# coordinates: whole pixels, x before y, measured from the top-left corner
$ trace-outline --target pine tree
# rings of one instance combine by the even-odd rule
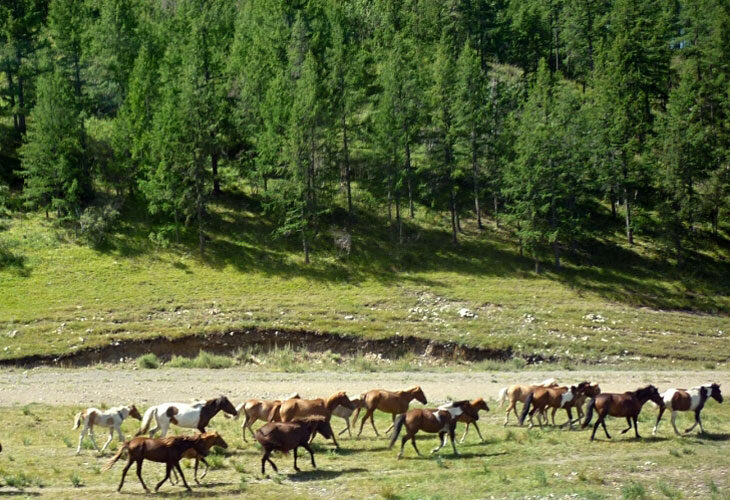
[[[48,15],[48,31],[49,37],[57,65],[73,84],[77,100],[81,100],[82,95],[83,80],[82,74],[84,39],[89,18],[85,2],[77,0],[54,0],[50,3]]]
[[[83,152],[79,110],[73,89],[58,71],[42,77],[38,84],[38,97],[36,105],[31,112],[26,140],[21,149],[22,165],[21,174],[25,181],[24,196],[29,206],[44,209],[47,215],[49,209],[55,210],[60,217],[78,217],[83,203],[90,193],[90,180],[81,167]]]

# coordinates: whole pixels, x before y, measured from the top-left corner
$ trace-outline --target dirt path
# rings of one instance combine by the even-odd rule
[[[183,369],[135,370],[125,368],[101,366],[77,369],[37,368],[27,370],[9,369],[0,373],[0,406],[22,405],[32,403],[67,405],[97,405],[103,403],[110,405],[132,402],[144,405],[156,402],[210,398],[219,394],[227,394],[234,403],[250,397],[280,397],[296,392],[305,397],[324,396],[341,389],[353,395],[377,387],[392,389],[421,385],[429,400],[440,401],[450,398],[497,397],[500,387],[517,382],[536,382],[553,376],[563,383],[572,383],[584,380],[598,381],[604,391],[617,392],[631,390],[652,382],[662,391],[670,387],[689,387],[712,381],[730,387],[730,371],[613,371],[493,372],[398,372],[394,373],[328,372],[295,373],[257,372],[235,368],[218,370],[200,369]]]

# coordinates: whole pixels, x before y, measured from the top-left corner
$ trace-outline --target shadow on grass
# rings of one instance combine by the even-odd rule
[[[361,468],[346,468],[348,469],[334,470],[325,470],[319,469],[307,470],[303,470],[299,472],[293,472],[286,475],[289,480],[293,482],[303,482],[321,480],[330,480],[335,479],[345,474],[352,474],[356,473],[367,472],[367,469]]]
[[[714,441],[722,442],[723,441],[730,441],[730,434],[726,433],[711,433],[705,432],[703,433],[699,433],[693,437],[699,440]]]
[[[18,274],[23,277],[28,277],[30,274],[30,270],[26,264],[26,259],[24,256],[15,254],[9,250],[1,246],[0,247],[0,271],[7,270]]]

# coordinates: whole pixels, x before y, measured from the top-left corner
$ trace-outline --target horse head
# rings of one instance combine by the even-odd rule
[[[334,434],[329,421],[325,419],[321,419],[316,422],[316,426],[313,432],[317,432],[322,435],[325,439],[329,439],[333,438]]]
[[[344,391],[341,391],[332,395],[328,398],[326,406],[329,408],[333,409],[338,406],[342,406],[350,410],[354,410],[355,407],[349,398]]]
[[[665,404],[661,395],[656,387],[652,385],[649,385],[636,391],[636,396],[640,399],[645,401],[650,400],[652,401],[660,407],[664,407]]]
[[[133,404],[129,406],[128,405],[129,415],[129,416],[136,419],[141,421],[142,420],[142,416],[134,404]]]
[[[471,402],[471,406],[478,412],[478,411],[483,410],[488,412],[490,410],[487,403],[486,402],[483,398],[477,398]]]
[[[209,448],[216,446],[223,448],[229,448],[227,443],[218,432],[214,431],[214,432],[207,433],[204,435],[208,440]]]
[[[427,400],[425,395],[420,386],[417,386],[412,388],[408,391],[412,396],[412,397],[424,405],[427,404]]]
[[[723,401],[723,397],[721,393],[720,386],[720,385],[716,383],[712,383],[710,387],[711,391],[709,395],[711,397],[715,399],[718,403],[722,403]]]
[[[235,407],[226,396],[222,395],[215,400],[217,408],[234,417],[238,415],[238,411]]]

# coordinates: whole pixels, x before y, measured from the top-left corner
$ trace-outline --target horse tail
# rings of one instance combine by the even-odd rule
[[[596,398],[594,396],[589,402],[583,424],[582,423],[582,428],[584,428],[589,425],[592,419],[595,403]]]
[[[396,417],[394,423],[394,427],[392,435],[389,444],[389,450],[393,446],[399,435],[405,422],[406,416],[405,414],[401,414]]]
[[[530,392],[527,398],[526,399],[522,413],[520,416],[519,421],[519,425],[522,426],[524,422],[524,420],[527,415],[532,402],[534,397],[534,392]]]
[[[505,387],[500,390],[498,397],[499,404],[500,408],[503,407],[504,403],[507,401],[508,395],[508,387]]]
[[[145,413],[143,417],[139,431],[134,436],[139,436],[147,432],[150,426],[153,417],[156,417],[157,411],[157,407],[153,406],[148,409]]]
[[[122,455],[124,451],[128,449],[131,441],[126,441],[116,454],[109,460],[101,470],[103,472],[111,469],[114,464],[119,460]]]
[[[72,428],[72,430],[78,429],[81,424],[82,416],[82,412],[79,412],[75,415],[74,420],[74,425]]]

